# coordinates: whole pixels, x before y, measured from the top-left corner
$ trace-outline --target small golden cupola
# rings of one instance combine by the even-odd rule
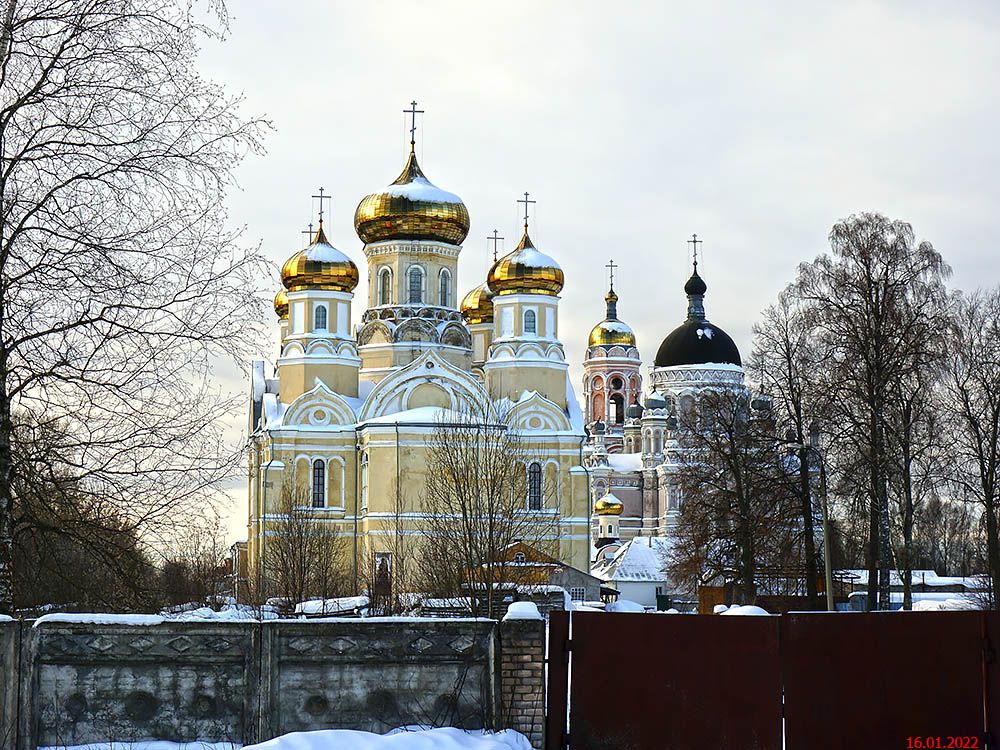
[[[514,250],[496,261],[489,272],[487,282],[491,291],[497,295],[520,294],[535,294],[553,296],[557,296],[564,286],[564,275],[560,266],[554,259],[535,248],[529,236],[526,220],[522,238]]]
[[[354,225],[359,238],[367,244],[388,240],[431,240],[459,246],[467,236],[470,225],[469,212],[459,196],[436,187],[424,175],[417,161],[412,140],[411,150],[404,170],[395,181],[384,190],[367,196],[361,200],[355,212]]]
[[[490,289],[488,283],[484,282],[467,293],[461,302],[461,313],[466,323],[472,325],[483,323],[492,323],[494,319],[493,299],[495,295]]]
[[[344,292],[353,292],[359,281],[359,272],[357,267],[348,256],[330,244],[325,235],[322,220],[311,244],[288,259],[281,268],[282,283],[288,291],[298,291],[308,289],[330,290]],[[278,308],[277,298],[275,302],[276,312]],[[287,297],[285,307],[287,315]]]
[[[620,516],[623,512],[624,507],[622,501],[609,491],[596,501],[594,508],[595,514],[601,516]]]
[[[286,289],[281,289],[274,298],[274,310],[279,319],[284,319],[288,317],[289,303]]]
[[[619,298],[612,286],[605,297],[607,307],[606,318],[595,326],[590,333],[588,347],[603,346],[607,347],[614,346],[623,346],[636,347],[636,340],[634,332],[630,326],[617,318],[617,302]]]

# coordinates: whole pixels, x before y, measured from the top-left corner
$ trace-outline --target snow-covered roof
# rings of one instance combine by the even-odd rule
[[[669,539],[662,537],[650,537],[640,536],[626,542],[610,560],[598,559],[592,566],[592,574],[608,582],[625,582],[666,581],[667,577],[664,571],[666,554],[670,545]]]
[[[958,576],[940,576],[933,570],[927,569],[911,570],[911,581],[914,585],[929,586],[962,586],[970,590],[978,590],[983,588],[984,584],[981,577],[971,576],[964,577]],[[868,586],[868,569],[846,569],[835,572],[835,578],[841,579],[858,586]],[[890,574],[890,585],[895,586],[902,586],[902,579],[899,571],[893,570]]]
[[[642,470],[642,453],[629,453],[627,454],[608,454],[607,458],[608,464],[614,471],[625,472],[636,472]]]
[[[310,600],[298,603],[295,608],[295,614],[332,614],[352,611],[368,605],[369,601],[368,596],[356,596]]]
[[[406,423],[429,424],[433,425],[441,422],[452,423],[468,421],[469,417],[459,412],[436,406],[423,406],[377,417],[366,420],[366,424],[385,424]]]

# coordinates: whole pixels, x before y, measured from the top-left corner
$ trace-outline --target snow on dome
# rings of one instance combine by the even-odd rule
[[[543,619],[535,603],[528,601],[521,601],[510,604],[506,613],[503,619],[504,621],[513,620],[539,620]]]
[[[519,243],[512,251],[495,262],[489,272],[487,282],[491,290],[497,295],[512,294],[535,294],[555,296],[561,291],[564,283],[564,274],[558,263],[551,257],[535,248],[526,229]]]
[[[461,204],[462,200],[459,196],[434,186],[426,177],[416,177],[411,183],[390,186],[383,192],[388,195],[407,198],[412,201],[420,201]]]

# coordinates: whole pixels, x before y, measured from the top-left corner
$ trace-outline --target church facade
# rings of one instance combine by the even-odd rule
[[[322,221],[310,244],[283,263],[282,288],[274,302],[280,333],[280,352],[272,373],[260,361],[253,364],[248,457],[248,560],[251,570],[268,558],[267,543],[286,524],[289,489],[313,519],[349,538],[354,575],[376,555],[388,557],[400,537],[419,538],[427,525],[421,502],[433,436],[442,419],[475,411],[483,402],[504,403],[527,451],[525,513],[537,515],[552,536],[547,549],[562,562],[587,571],[590,547],[591,505],[587,471],[582,465],[586,431],[559,334],[559,296],[565,277],[557,261],[537,248],[528,233],[527,213],[520,243],[494,263],[487,277],[459,298],[458,260],[469,228],[469,213],[459,197],[432,184],[420,169],[412,142],[405,169],[391,185],[360,200],[353,221],[367,264],[367,283],[356,301],[361,273],[353,261],[327,240]]]

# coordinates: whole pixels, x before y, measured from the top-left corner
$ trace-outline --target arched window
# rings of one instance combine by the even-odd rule
[[[391,292],[392,274],[391,269],[384,267],[379,272],[378,305],[386,305],[391,304]]]
[[[526,562],[526,555],[522,552],[516,552],[513,557],[513,562],[518,563],[522,563]]]
[[[524,333],[535,334],[537,329],[536,322],[536,314],[534,310],[527,310],[524,314]]]
[[[321,508],[325,506],[325,465],[322,460],[316,459],[313,464],[312,501],[313,508]]]
[[[622,424],[624,421],[624,400],[621,394],[615,393],[611,395],[609,400],[610,412],[608,420],[614,424]]]
[[[541,464],[537,462],[533,462],[528,469],[528,510],[541,510],[542,504],[542,469]]]
[[[439,276],[439,305],[443,307],[449,307],[451,298],[450,289],[451,275],[449,269],[441,269]]]
[[[619,390],[623,388],[625,382],[619,377],[615,376],[611,381],[611,388],[615,390]]]
[[[423,272],[421,268],[417,266],[412,266],[408,272],[408,302],[418,304],[423,302],[422,294],[423,284]]]
[[[316,331],[327,330],[327,315],[328,315],[326,306],[322,305],[317,305],[314,311],[314,324],[313,329]]]

